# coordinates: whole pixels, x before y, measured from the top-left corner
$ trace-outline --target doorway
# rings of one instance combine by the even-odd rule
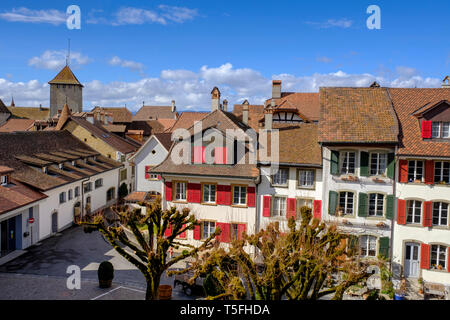
[[[0,228],[1,232],[1,240],[0,251],[1,249],[0,255],[2,256],[7,254],[11,252],[12,251],[16,250],[16,221],[15,217],[1,222]]]
[[[417,278],[419,276],[419,272],[420,260],[419,255],[420,247],[418,243],[406,243],[405,248],[405,254],[404,269],[405,277]]]
[[[52,219],[51,217],[52,223],[52,233],[57,233],[58,229],[58,219],[57,212],[54,212],[52,215]]]

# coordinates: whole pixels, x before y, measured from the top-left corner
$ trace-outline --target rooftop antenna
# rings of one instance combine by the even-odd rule
[[[68,51],[66,59],[66,65],[67,67],[70,63],[70,37],[68,40]]]

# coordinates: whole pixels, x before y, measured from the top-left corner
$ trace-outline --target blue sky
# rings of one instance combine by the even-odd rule
[[[71,39],[71,66],[84,87],[85,108],[90,109],[93,105],[116,106],[125,105],[134,111],[143,103],[163,105],[175,99],[179,109],[207,110],[209,106],[209,94],[213,86],[218,86],[223,96],[233,104],[249,99],[251,103],[260,103],[270,95],[270,81],[275,78],[281,79],[285,91],[317,91],[319,86],[361,86],[376,80],[387,86],[424,87],[439,86],[440,80],[450,72],[450,25],[448,21],[450,2],[446,0],[423,1],[279,1],[37,1],[2,0],[0,4],[0,98],[9,104],[11,94],[15,96],[16,105],[32,106],[40,103],[47,107],[49,93],[46,83],[53,78],[64,63],[67,39]],[[73,3],[81,8],[81,30],[69,30],[65,24],[66,8]],[[368,5],[377,4],[381,10],[381,30],[369,30],[366,25]]]

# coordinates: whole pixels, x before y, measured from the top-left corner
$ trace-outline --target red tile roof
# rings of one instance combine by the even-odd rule
[[[10,183],[5,186],[0,186],[0,215],[38,201],[47,197],[46,195],[40,192],[36,191],[29,187],[14,179],[11,179]]]
[[[170,119],[174,119],[176,120],[178,116],[178,112],[176,111],[172,112],[172,107],[170,106],[143,106],[135,115],[133,118],[133,121],[138,120],[149,120]]]
[[[432,140],[424,141],[421,136],[421,132],[419,120],[413,113],[427,104],[431,106],[434,102],[445,100],[450,101],[450,88],[390,88],[389,91],[393,104],[394,108],[399,120],[400,130],[400,142],[398,150],[398,155],[434,156],[432,157],[450,157],[450,141],[434,141]]]
[[[50,84],[67,84],[83,86],[78,80],[76,77],[73,73],[69,66],[66,65],[57,75],[55,78],[48,82]]]
[[[320,112],[319,93],[287,92],[283,92],[280,99],[275,99],[276,109],[291,109],[299,111],[303,115],[312,121],[318,121]],[[270,105],[272,99],[267,99],[265,106]]]
[[[187,129],[191,127],[193,125],[195,121],[199,121],[209,114],[209,112],[195,112],[185,111],[184,113],[183,111],[174,124],[168,131],[172,132],[177,129],[181,128],[183,129]]]
[[[8,132],[23,131],[27,131],[34,128],[34,120],[30,119],[16,119],[12,118],[14,119],[10,119],[0,127],[0,132]]]

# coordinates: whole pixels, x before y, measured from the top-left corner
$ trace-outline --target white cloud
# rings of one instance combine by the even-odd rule
[[[324,56],[320,56],[316,58],[317,63],[318,62],[327,63],[331,63],[332,61],[332,59],[328,57]]]
[[[33,57],[28,61],[28,65],[38,68],[44,69],[57,70],[63,68],[66,63],[67,52],[63,50],[55,51],[50,50],[46,50],[41,56]],[[70,63],[71,67],[76,68],[82,65],[85,65],[91,62],[92,60],[78,52],[70,52]]]
[[[146,104],[169,105],[171,100],[175,100],[177,107],[181,110],[189,109],[200,111],[210,111],[210,92],[214,86],[218,86],[222,94],[222,99],[228,99],[230,106],[248,99],[251,104],[261,104],[271,96],[271,79],[282,79],[282,90],[298,92],[317,92],[320,87],[335,86],[367,87],[375,80],[383,86],[402,87],[440,87],[441,80],[434,78],[425,78],[416,74],[410,77],[397,75],[391,76],[380,76],[367,73],[359,74],[350,74],[341,70],[331,73],[315,73],[311,75],[301,76],[290,74],[278,74],[266,77],[256,70],[245,68],[234,68],[229,62],[217,67],[202,66],[198,71],[184,70],[162,70],[159,77],[147,78],[128,82],[122,81],[104,82],[97,80],[83,83],[85,87],[83,93],[85,109],[90,110],[94,105],[109,106],[122,106],[126,104],[130,110],[137,111],[141,106],[144,100]],[[25,83],[12,81],[0,78],[0,98],[8,101],[13,93],[17,105],[38,106],[40,102],[44,107],[49,105],[49,89],[47,83],[41,83],[35,80]]]
[[[145,66],[141,63],[133,61],[127,60],[123,60],[117,56],[116,55],[107,62],[111,65],[116,66],[120,66],[128,69],[134,72],[138,72],[141,76],[145,75],[143,70]]]
[[[1,19],[13,22],[39,23],[47,23],[57,25],[65,23],[67,18],[67,14],[61,11],[53,9],[45,10],[33,10],[23,7],[18,8],[13,8],[11,11],[7,12],[0,13],[0,19]]]
[[[196,9],[192,9],[184,7],[171,6],[165,5],[160,5],[159,8],[163,11],[162,16],[170,20],[178,23],[182,23],[189,20],[193,20],[197,15],[198,17],[198,10]]]
[[[167,23],[166,20],[157,13],[153,11],[138,8],[126,7],[127,8],[122,8],[118,10],[115,14],[117,20],[111,23],[114,25],[140,24],[149,23],[159,23],[164,25]]]
[[[343,29],[349,28],[353,25],[353,21],[346,18],[341,18],[343,19],[328,19],[327,21],[321,22],[309,22],[311,21],[305,22],[305,23],[321,29],[326,28],[334,28],[332,27],[345,28]]]

